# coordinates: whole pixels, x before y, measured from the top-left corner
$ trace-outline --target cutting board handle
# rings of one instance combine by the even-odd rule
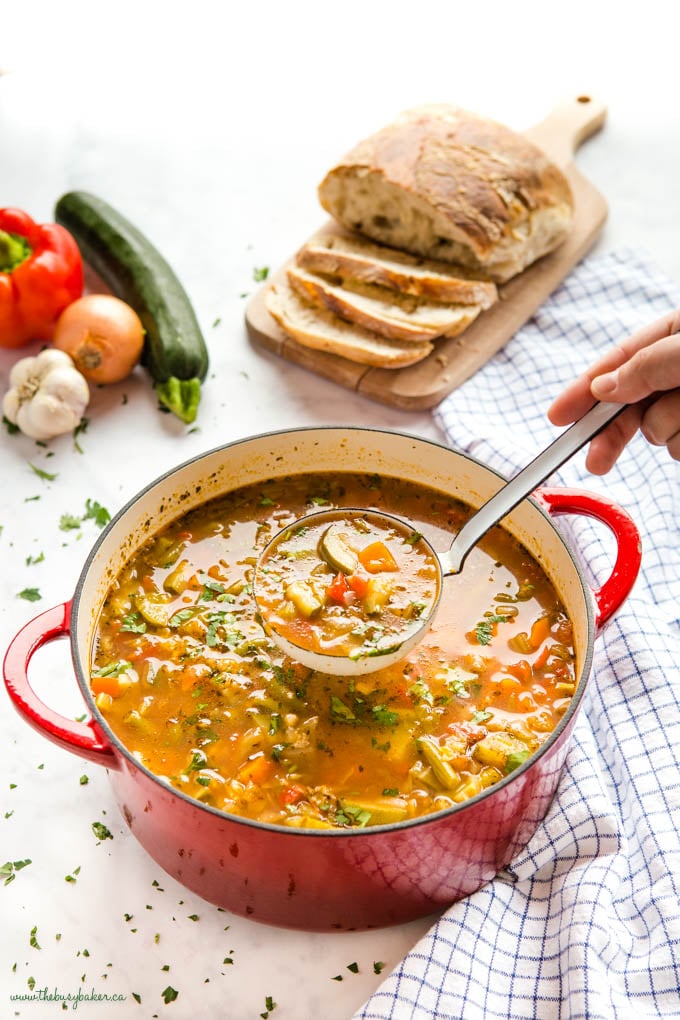
[[[543,121],[523,133],[548,153],[555,162],[564,167],[572,162],[574,154],[583,142],[603,127],[606,119],[607,109],[604,103],[587,93],[582,93],[556,107]]]

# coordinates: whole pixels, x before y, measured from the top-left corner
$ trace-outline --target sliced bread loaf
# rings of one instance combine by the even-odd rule
[[[480,280],[463,267],[454,267],[444,262],[420,258],[370,241],[358,235],[340,229],[323,231],[306,243],[297,254],[296,261],[299,266],[310,271],[387,287],[399,292],[443,302],[477,305],[482,309],[488,308],[497,298],[496,285],[489,281]]]
[[[562,171],[536,146],[525,137],[500,124],[453,106],[431,105],[405,112],[393,123],[358,144],[326,176],[318,188],[321,205],[342,225],[394,248],[471,267],[502,283],[554,248],[566,237],[572,223],[573,201],[570,185]]]
[[[286,281],[271,285],[265,296],[266,308],[287,335],[305,346],[335,354],[364,365],[396,369],[418,362],[427,356],[434,348],[430,342],[403,342],[384,338],[357,325],[350,324],[331,312],[317,308],[302,300]]]
[[[437,303],[406,294],[401,294],[376,285],[346,281],[337,286],[329,278],[309,273],[298,267],[290,267],[287,274],[290,285],[302,299],[319,308],[326,309],[343,319],[390,339],[417,342],[443,336],[457,336],[479,315],[480,306],[450,305]]]

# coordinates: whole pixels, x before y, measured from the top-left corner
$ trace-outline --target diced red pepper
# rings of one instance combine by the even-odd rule
[[[346,577],[343,573],[336,574],[331,583],[326,589],[326,594],[328,599],[339,604],[346,604],[346,596],[351,590]]]
[[[285,806],[297,804],[307,796],[307,792],[306,788],[298,784],[294,784],[281,791],[279,795],[279,801],[282,806]]]
[[[347,579],[349,586],[358,599],[364,599],[368,591],[368,579],[363,573],[355,572]]]

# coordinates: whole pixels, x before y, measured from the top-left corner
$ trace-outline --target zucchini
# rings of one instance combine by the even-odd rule
[[[342,525],[336,523],[328,527],[319,540],[318,554],[334,570],[348,576],[354,573],[358,566],[358,557],[350,548],[345,541],[342,534]]]
[[[72,234],[86,263],[97,273],[114,294],[130,305],[140,317],[145,330],[145,342],[141,360],[151,375],[159,401],[187,424],[195,420],[201,395],[201,384],[207,373],[209,361],[206,345],[195,314],[187,294],[172,268],[146,237],[123,216],[101,198],[83,191],[72,191],[62,196],[55,206],[55,220]]]

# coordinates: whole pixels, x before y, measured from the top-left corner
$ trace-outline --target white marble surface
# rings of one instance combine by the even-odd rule
[[[675,46],[666,2],[649,2],[628,25],[620,5],[571,3],[559,27],[547,23],[545,3],[486,4],[474,15],[449,2],[322,5],[308,2],[174,5],[125,1],[109,6],[67,2],[3,5],[0,67],[11,72],[0,78],[0,202],[49,220],[56,197],[73,187],[93,190],[127,213],[172,261],[191,296],[209,344],[211,364],[196,432],[159,413],[144,374],[93,394],[80,453],[69,436],[43,447],[0,430],[0,649],[36,612],[69,599],[97,530],[91,521],[77,531],[60,531],[61,514],[82,514],[86,498],[98,501],[113,513],[154,476],[200,452],[253,433],[292,426],[350,422],[394,428],[440,439],[430,413],[408,414],[375,404],[251,348],[242,323],[254,267],[277,266],[321,220],[314,189],[327,166],[353,142],[409,105],[430,100],[453,100],[522,128],[540,119],[563,99],[592,90],[610,107],[607,128],[580,151],[579,165],[608,197],[611,216],[597,248],[642,246],[670,276],[680,279],[680,191],[677,187],[680,143]],[[32,859],[0,892],[0,1017],[48,1017],[58,1009],[53,1001],[12,1002],[35,979],[35,992],[119,994],[125,1001],[80,1002],[79,1015],[97,1019],[167,1016],[244,1020],[266,1013],[266,996],[273,996],[276,1020],[347,1019],[381,981],[373,962],[384,962],[383,977],[429,926],[431,919],[377,932],[325,935],[282,931],[219,912],[166,877],[133,839],[117,813],[104,771],[50,744],[15,715],[3,688],[0,694],[0,862]],[[82,713],[64,641],[37,654],[31,678],[44,699],[68,717]],[[4,392],[15,353],[0,351],[0,388]],[[90,823],[105,821],[114,837],[98,844]],[[40,589],[41,602],[29,604],[16,595],[27,586]],[[31,464],[57,476],[50,483],[31,471]],[[162,1001],[167,985],[180,992],[174,1003]]]

